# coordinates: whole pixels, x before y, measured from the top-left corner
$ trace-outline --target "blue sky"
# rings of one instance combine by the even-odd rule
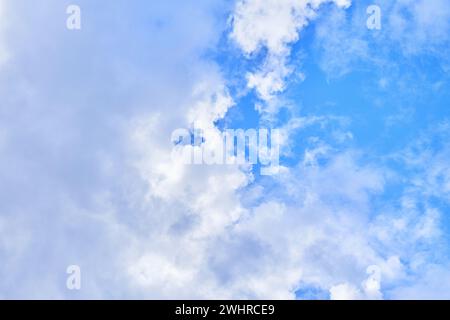
[[[193,299],[446,299],[450,298],[450,217],[450,122],[449,118],[450,40],[450,11],[445,0],[352,1],[348,0],[266,0],[110,1],[106,2],[46,0],[37,5],[28,0],[0,0],[0,298],[116,299],[120,298]],[[214,141],[224,129],[275,128],[282,132],[279,174],[261,176],[260,166],[216,165],[185,165],[172,158],[171,132],[179,128],[191,128],[193,123],[205,131],[205,140]],[[81,8],[81,30],[66,29],[66,8],[73,3]],[[375,3],[381,10],[381,30],[368,30],[366,8]],[[67,289],[67,266],[80,266],[81,290]]]

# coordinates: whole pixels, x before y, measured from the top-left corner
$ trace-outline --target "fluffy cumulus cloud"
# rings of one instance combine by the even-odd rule
[[[264,49],[268,50],[261,68],[247,73],[248,87],[255,89],[263,100],[268,101],[272,100],[275,94],[282,92],[285,88],[285,79],[292,74],[294,67],[288,63],[290,52],[290,45],[298,40],[300,31],[315,17],[318,9],[322,4],[334,2],[337,6],[347,8],[350,4],[351,0],[314,0],[310,1],[304,0],[262,1],[254,0],[242,0],[237,3],[232,22],[233,28],[230,36],[238,45],[247,56],[253,55]]]
[[[2,195],[1,243],[2,273],[6,277],[0,294],[4,297],[76,297],[65,288],[65,270],[68,265],[79,264],[83,272],[83,297],[129,297],[149,285],[141,296],[163,296],[166,290],[174,295],[183,284],[172,277],[176,271],[185,274],[190,269],[199,274],[194,256],[204,259],[199,253],[207,238],[239,218],[243,211],[233,192],[248,180],[245,173],[233,167],[213,167],[205,171],[201,168],[182,166],[171,158],[171,132],[178,128],[190,128],[192,122],[203,128],[212,128],[214,121],[221,117],[232,104],[217,67],[198,57],[218,39],[221,29],[216,12],[223,10],[223,3],[207,1],[181,5],[191,14],[173,10],[173,4],[119,3],[106,12],[98,5],[86,2],[79,3],[85,18],[80,33],[65,30],[65,5],[56,1],[33,12],[26,1],[18,1],[7,5],[12,28],[8,41],[14,56],[1,76],[2,116],[2,159],[1,163]],[[159,260],[161,266],[175,265],[167,275],[151,272]],[[128,24],[120,21],[134,21],[139,31],[133,33]],[[28,45],[34,37],[40,38],[30,51]],[[185,296],[193,292],[190,285],[185,287]],[[40,63],[42,55],[49,58]],[[192,260],[191,268],[184,264]],[[141,17],[135,13],[146,11]]]
[[[277,119],[278,105],[296,67],[291,58],[293,46],[310,23],[317,21],[315,45],[330,43],[329,50],[345,49],[349,55],[363,57],[367,49],[362,40],[344,44],[327,38],[329,24],[343,23],[351,1],[291,0],[240,0],[230,6],[228,1],[179,1],[160,3],[118,1],[107,5],[79,0],[83,15],[82,31],[65,30],[65,3],[53,0],[33,11],[27,1],[0,1],[0,15],[8,16],[6,30],[0,17],[0,58],[4,42],[8,58],[0,69],[0,259],[0,298],[222,298],[289,299],[304,298],[309,290],[317,293],[313,298],[360,299],[449,297],[448,284],[439,278],[448,278],[446,253],[445,212],[450,200],[450,180],[445,121],[436,130],[424,131],[424,138],[380,158],[370,158],[359,146],[346,144],[354,139],[346,117],[330,114],[305,115],[293,111],[302,102],[292,101],[291,114]],[[243,64],[241,74],[247,88],[255,89],[255,104],[262,124],[268,112],[281,124],[283,157],[295,156],[293,161],[283,163],[279,174],[261,177],[252,166],[226,165],[187,165],[173,154],[172,134],[176,129],[203,130],[203,140],[181,146],[184,151],[197,151],[204,145],[219,145],[221,135],[220,123],[243,106],[232,79],[227,79],[220,59],[212,59],[225,34],[239,49],[239,54],[230,58]],[[66,290],[66,267],[75,264],[82,268],[82,291]],[[440,29],[423,10],[413,9],[422,14],[415,22],[424,25],[416,30]],[[319,14],[332,15],[332,20],[322,21]],[[436,36],[436,43],[445,43],[444,34]],[[344,75],[337,67],[325,69]],[[303,141],[301,148],[294,146],[297,140]],[[409,1],[397,1],[399,7]]]
[[[289,50],[289,45],[298,40],[300,32],[315,15],[318,8],[324,3],[334,2],[341,7],[348,7],[351,2],[347,0],[294,0],[272,1],[243,0],[237,2],[233,18],[233,29],[231,36],[239,45],[246,54],[252,54],[263,47],[266,47],[270,53],[275,55],[284,53]]]

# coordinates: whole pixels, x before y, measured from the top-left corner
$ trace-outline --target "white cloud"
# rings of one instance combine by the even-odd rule
[[[189,127],[193,123],[206,130],[206,139],[214,140],[219,132],[214,125],[234,104],[217,67],[197,56],[218,39],[221,31],[209,17],[216,7],[209,1],[184,3],[186,9],[201,4],[192,17],[181,10],[175,13],[163,4],[156,6],[174,26],[155,23],[152,30],[129,40],[129,28],[115,24],[108,25],[107,31],[91,34],[94,43],[75,42],[80,51],[73,54],[74,43],[63,42],[39,43],[31,54],[26,44],[35,37],[33,30],[35,19],[52,22],[53,11],[31,16],[26,27],[16,29],[14,46],[18,68],[14,74],[0,74],[0,91],[6,102],[2,127],[5,133],[0,164],[1,190],[0,247],[2,294],[5,298],[227,298],[295,298],[295,292],[304,284],[317,286],[335,298],[380,298],[383,288],[404,279],[406,271],[415,272],[428,266],[426,253],[415,247],[439,236],[439,212],[429,205],[425,215],[406,198],[398,216],[384,214],[374,219],[373,197],[383,192],[387,183],[384,168],[363,163],[356,152],[337,153],[325,145],[307,151],[298,166],[284,170],[278,177],[255,182],[249,172],[236,166],[184,166],[171,157],[170,133],[175,129]],[[233,37],[248,55],[266,46],[269,52],[262,74],[254,73],[253,83],[265,99],[284,89],[284,78],[290,73],[287,61],[289,47],[323,1],[241,1],[238,6]],[[85,276],[79,297],[64,289],[65,266],[79,263]],[[430,193],[437,187],[446,186],[436,177],[444,172],[439,159],[430,174],[418,178]],[[324,119],[314,117],[293,119],[284,127],[287,133]],[[99,22],[133,20],[129,12],[119,10],[99,17]],[[379,268],[381,277],[366,272],[371,265]],[[40,31],[60,30],[39,24]],[[55,32],[55,39],[67,38],[67,34]],[[117,46],[116,37],[131,47]],[[348,6],[348,1],[334,1],[340,6]],[[153,40],[150,51],[146,44],[149,36]],[[81,57],[88,65],[76,65]],[[241,196],[246,193],[252,195],[251,201]],[[51,57],[42,61],[44,53]]]
[[[0,225],[0,240],[1,274],[9,280],[2,283],[2,296],[7,297],[36,298],[74,298],[76,293],[66,291],[64,278],[66,265],[79,264],[84,275],[81,295],[86,298],[133,297],[194,296],[194,283],[199,282],[205,271],[204,252],[209,237],[220,233],[239,218],[243,211],[235,191],[245,184],[250,177],[238,167],[185,167],[171,160],[171,132],[178,128],[189,128],[192,121],[214,131],[213,122],[222,117],[232,103],[216,66],[198,56],[219,38],[222,26],[217,27],[214,12],[224,4],[211,1],[179,4],[185,7],[174,11],[170,4],[139,2],[124,6],[113,6],[106,14],[103,4],[84,3],[83,9],[99,10],[95,20],[87,20],[79,38],[64,28],[64,19],[56,19],[61,8],[57,1],[27,12],[30,18],[19,22],[19,18],[29,7],[28,2],[10,2],[13,31],[14,68],[0,74],[2,105],[2,157],[0,164],[2,203]],[[144,23],[134,16],[142,5],[150,12]],[[124,20],[145,24],[150,30],[136,28],[131,32]],[[53,41],[37,41],[32,51],[28,44],[37,38],[42,40],[41,33]],[[168,268],[165,272],[154,273],[154,265]],[[187,284],[182,291],[177,289],[183,280]],[[212,294],[199,291],[198,295]]]
[[[289,46],[299,39],[299,33],[316,15],[317,11],[321,4],[334,2],[340,7],[347,8],[350,4],[351,0],[285,0],[281,1],[275,0],[240,0],[236,5],[232,21],[233,29],[230,36],[238,45],[246,55],[250,56],[265,48],[267,52],[265,60],[258,70],[247,74],[248,87],[256,90],[261,99],[267,102],[273,100],[275,95],[285,90],[285,79],[293,73],[293,68],[288,62],[291,50]]]
[[[237,3],[233,17],[233,29],[231,36],[238,44],[246,54],[251,55],[263,47],[267,48],[270,54],[275,55],[283,55],[289,51],[288,46],[299,39],[299,31],[307,25],[310,19],[314,18],[316,11],[322,3],[334,2],[341,7],[347,7],[352,3],[348,0],[340,0],[336,1],[328,0],[284,0],[280,1],[272,0],[241,0]]]
[[[285,88],[285,79],[293,72],[293,68],[287,65],[286,61],[287,57],[285,56],[270,56],[261,68],[260,70],[254,73],[247,73],[247,84],[250,89],[256,89],[261,99],[267,102],[273,100],[275,94],[282,92]],[[267,111],[267,108],[263,109]]]
[[[143,220],[153,225],[151,235],[136,239],[136,245],[130,248],[127,261],[129,276],[136,289],[147,297],[210,298],[269,298],[288,299],[295,298],[295,293],[301,283],[317,286],[330,292],[332,298],[349,299],[380,299],[382,284],[394,283],[404,277],[403,265],[398,256],[384,257],[384,252],[372,244],[378,233],[367,232],[372,223],[368,218],[372,214],[371,199],[372,195],[382,192],[385,184],[382,170],[358,165],[356,154],[333,155],[325,151],[328,164],[323,167],[306,163],[281,175],[278,182],[280,189],[257,184],[253,187],[261,190],[253,195],[263,201],[260,205],[244,209],[235,192],[248,183],[248,177],[236,168],[183,168],[182,173],[170,165],[160,173],[146,170],[145,163],[152,164],[149,168],[158,168],[158,164],[169,160],[155,158],[155,154],[166,154],[157,149],[151,140],[138,140],[139,150],[151,150],[138,168],[144,181],[152,181],[153,177],[164,175],[149,185],[149,194],[146,206],[153,208],[151,216]],[[166,184],[164,174],[169,174],[169,168],[181,178],[161,193],[157,184]],[[381,223],[387,234],[398,232],[391,227],[391,221],[386,221]],[[414,244],[417,239],[407,236],[409,245]],[[385,245],[391,247],[396,238],[392,238]]]
[[[361,298],[361,292],[355,287],[349,284],[346,283],[334,286],[330,289],[330,296],[331,300],[360,300]]]
[[[330,288],[330,299],[333,300],[379,300],[383,298],[383,296],[380,290],[381,288],[381,276],[382,276],[380,268],[375,265],[368,267],[367,272],[369,275],[367,279],[363,281],[360,288],[357,287],[349,283],[344,283],[334,286]]]
[[[330,293],[331,299],[382,299],[386,289],[399,286],[405,290],[414,290],[405,284],[410,274],[418,276],[423,268],[428,268],[430,259],[427,248],[434,245],[440,236],[439,213],[435,208],[430,207],[423,211],[410,200],[408,188],[404,196],[402,207],[397,214],[384,210],[381,214],[373,206],[373,197],[382,193],[387,182],[386,168],[360,164],[358,153],[337,153],[331,149],[321,149],[321,159],[326,165],[320,165],[315,161],[301,161],[297,168],[290,168],[276,178],[275,184],[249,184],[247,188],[253,196],[252,205],[244,207],[235,192],[252,181],[236,168],[203,168],[199,170],[187,167],[184,173],[174,170],[182,178],[159,194],[158,183],[165,184],[165,178],[159,178],[150,190],[149,207],[160,209],[152,211],[152,220],[156,223],[152,236],[139,239],[127,263],[130,267],[129,273],[133,283],[144,292],[159,292],[146,296],[163,297],[293,299],[297,290],[304,286],[314,286]],[[152,142],[146,143],[139,143],[140,150],[150,150],[146,163],[159,164],[167,160],[155,158],[153,154],[165,154],[161,150],[156,153]],[[396,291],[387,290],[387,298],[397,297]],[[153,173],[143,175],[144,181],[152,181]],[[147,172],[144,166],[138,168],[140,172]],[[164,204],[160,207],[158,198],[162,199]],[[227,181],[218,187],[218,181]],[[164,266],[166,271],[156,272]],[[206,194],[202,193],[202,189],[210,191]],[[209,110],[217,110],[213,105]],[[409,185],[414,186],[414,179]]]

